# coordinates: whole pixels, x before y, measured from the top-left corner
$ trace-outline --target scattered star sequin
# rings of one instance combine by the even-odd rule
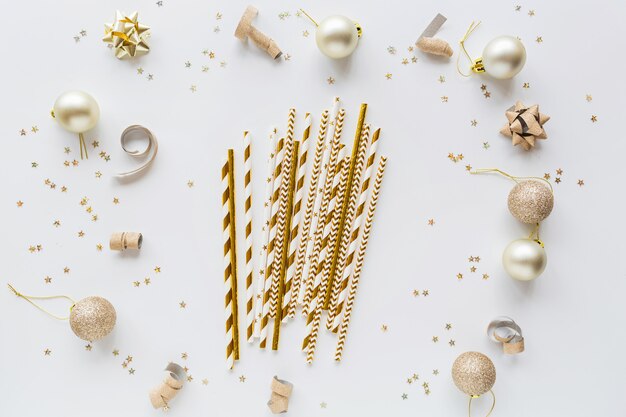
[[[385,77],[387,80],[391,80],[393,76],[393,74],[391,73],[387,73],[386,72]]]
[[[181,301],[179,304],[179,305],[181,309],[185,309],[187,305],[185,301]]]
[[[472,119],[474,120],[471,120],[471,126],[473,127],[477,126],[478,122],[476,119]]]
[[[331,76],[329,76],[326,80],[329,85],[331,85],[335,83],[335,79]]]
[[[447,103],[449,99],[448,96],[441,96],[440,98],[443,103]]]
[[[579,185],[581,187],[585,185],[584,180],[580,179],[577,181],[577,185]]]
[[[587,102],[591,102],[593,99],[592,95],[588,94],[587,94],[585,98]]]
[[[428,219],[428,225],[430,226],[434,226],[435,222],[435,220],[431,218],[432,219]]]
[[[242,374],[239,378],[239,381],[243,383],[246,381],[246,377],[243,375]]]
[[[52,352],[50,349],[46,348],[44,351],[44,355],[46,356],[50,356]]]
[[[598,120],[596,115],[592,115],[590,119],[593,123],[597,122],[597,120]]]

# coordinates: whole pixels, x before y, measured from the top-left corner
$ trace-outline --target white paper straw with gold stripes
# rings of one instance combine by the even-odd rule
[[[265,279],[265,272],[269,242],[272,200],[274,167],[276,163],[276,134],[274,130],[270,135],[270,149],[268,161],[268,174],[266,181],[265,193],[263,203],[264,219],[262,227],[262,243],[261,250],[259,254],[259,265],[256,288],[254,331],[254,337],[257,338],[260,336],[260,327],[263,308],[263,299]]]
[[[312,121],[310,113],[306,113],[305,117],[303,133],[299,148],[300,148],[299,155],[294,154],[294,158],[299,158],[297,165],[298,169],[296,179],[295,189],[291,222],[291,230],[289,234],[289,248],[287,262],[287,269],[285,281],[285,292],[283,300],[282,318],[285,322],[288,317],[289,307],[291,303],[293,285],[295,273],[295,259],[299,241],[300,224],[300,220],[302,209],[302,203],[304,192],[304,185],[307,168],[307,161],[310,133]]]
[[[332,296],[332,289],[336,280],[341,279],[341,274],[337,274],[337,271],[343,271],[343,265],[345,264],[346,254],[351,232],[351,226],[355,215],[356,207],[360,190],[362,173],[370,138],[370,127],[367,123],[362,130],[361,138],[358,143],[358,149],[353,154],[354,161],[351,167],[353,171],[349,177],[348,184],[348,196],[344,202],[341,222],[339,231],[340,235],[338,248],[333,255],[330,277],[330,282],[324,300],[324,307],[328,309]]]
[[[329,119],[329,111],[325,109],[321,116],[319,129],[316,144],[306,206],[300,227],[299,228],[300,233],[295,264],[295,271],[292,286],[292,297],[289,304],[288,313],[288,317],[293,318],[295,315],[302,279],[302,275],[307,247],[310,234],[314,205],[317,193],[318,185],[324,152],[327,131]]]
[[[333,176],[336,169],[338,155],[340,147],[340,140],[342,132],[345,115],[345,109],[340,109],[335,122],[334,134],[331,143],[329,160],[328,164],[324,167],[325,175],[322,191],[317,193],[320,200],[319,210],[316,211],[315,221],[314,236],[307,250],[307,258],[302,277],[301,292],[304,292],[302,300],[303,308],[303,313],[306,317],[308,313],[308,304],[310,303],[313,293],[315,273],[314,273],[313,262],[319,254],[319,249],[321,246],[321,240],[318,247],[316,246],[318,238],[317,236],[322,234],[324,225],[323,219],[326,217],[326,209],[330,196]],[[326,190],[328,187],[328,197],[326,197]]]
[[[271,202],[271,212],[269,228],[269,234],[265,274],[262,315],[260,326],[260,348],[265,348],[267,343],[269,315],[270,311],[270,303],[272,296],[271,292],[272,278],[272,271],[275,255],[276,257],[276,247],[275,243],[276,239],[277,223],[280,195],[280,191],[282,183],[282,168],[284,161],[284,138],[281,138],[278,142],[276,149],[276,159],[273,176],[273,188]]]
[[[253,342],[254,338],[254,279],[253,256],[252,211],[251,156],[251,143],[249,131],[245,131],[243,139],[244,153],[244,206],[245,228],[245,239],[246,245],[245,254],[246,310],[246,338],[249,343]]]
[[[370,146],[361,184],[359,198],[355,216],[351,229],[350,240],[343,270],[338,268],[335,274],[335,283],[329,308],[329,312],[327,324],[328,329],[336,332],[341,322],[343,305],[347,296],[349,280],[353,269],[359,235],[365,214],[365,208],[376,158],[380,129],[377,129],[372,136],[372,142]]]
[[[313,319],[307,327],[309,338],[307,346],[307,356],[306,360],[309,365],[313,361],[319,329],[324,299],[326,292],[326,288],[329,282],[329,277],[331,266],[330,259],[326,259],[324,265],[318,273],[321,277],[321,284],[319,292],[311,305],[309,315],[313,314]],[[341,209],[341,204],[346,194],[347,179],[350,165],[349,161],[351,157],[344,157],[339,174],[338,187],[336,195],[333,199],[335,205],[333,217],[329,227],[330,231],[326,248],[327,252],[332,254],[337,241]]]
[[[358,287],[364,259],[375,212],[385,168],[387,158],[383,156],[380,161],[369,203],[367,215],[363,232],[360,243],[355,266],[346,303],[343,321],[340,327],[338,340],[335,355],[335,360],[340,362],[344,350],[347,333],[350,322],[355,297]]]
[[[291,108],[288,115],[287,132],[285,143],[285,153],[281,175],[282,179],[280,193],[277,230],[275,244],[275,255],[272,270],[272,288],[271,286],[272,296],[270,302],[270,317],[275,318],[278,309],[279,291],[279,281],[283,266],[281,253],[286,237],[286,221],[289,190],[289,181],[292,164],[294,141],[295,115],[295,109]]]
[[[226,347],[226,364],[228,369],[232,369],[234,365],[233,310],[233,303],[232,276],[233,266],[231,263],[231,241],[230,232],[231,222],[230,203],[229,174],[230,171],[228,158],[223,162],[221,174],[222,187],[223,249],[224,281],[224,304]]]

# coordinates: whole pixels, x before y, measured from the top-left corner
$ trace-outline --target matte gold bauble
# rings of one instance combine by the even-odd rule
[[[488,43],[483,50],[482,63],[485,72],[495,78],[500,79],[509,79],[513,77],[523,69],[526,59],[526,51],[524,46],[518,38],[511,36],[499,36]]]
[[[510,243],[505,249],[503,253],[503,265],[508,274],[513,278],[520,281],[529,281],[533,280],[542,274],[547,264],[547,255],[542,243],[537,240],[524,238],[518,239]]]
[[[95,296],[90,296],[76,302],[71,311],[69,321],[73,332],[80,338],[87,341],[95,341],[103,338],[113,330],[116,322],[116,311],[112,304],[107,300],[101,297]]]
[[[511,214],[523,223],[532,224],[539,223],[549,216],[553,208],[554,202],[554,195],[548,186],[539,181],[533,180],[522,181],[515,185],[509,194],[508,199],[508,207]]]
[[[54,104],[53,111],[53,116],[66,130],[76,133],[83,133],[95,127],[99,119],[100,112],[99,107],[95,99],[90,95],[82,91],[70,91],[64,93],[58,97]]]
[[[465,352],[457,357],[452,367],[452,377],[455,384],[461,391],[470,396],[474,397],[479,396],[491,390],[496,381],[496,371],[493,362],[484,354],[477,352]]]
[[[361,33],[361,28],[354,22],[345,16],[335,15],[322,20],[319,24],[316,31],[316,42],[318,47],[322,53],[331,58],[336,59],[344,58],[352,54],[356,47]]]

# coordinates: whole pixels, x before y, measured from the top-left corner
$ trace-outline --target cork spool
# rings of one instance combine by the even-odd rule
[[[142,234],[137,232],[116,232],[111,235],[110,242],[110,250],[123,251],[129,249],[138,250],[141,248],[143,239]]]
[[[183,387],[186,375],[184,369],[179,365],[175,363],[170,363],[165,369],[166,374],[164,380],[161,384],[150,391],[149,396],[151,403],[155,409],[161,408],[165,409],[169,409],[169,403],[178,393]]]
[[[270,399],[267,404],[273,414],[286,413],[288,410],[289,397],[290,397],[293,390],[293,385],[289,382],[282,380],[278,379],[276,375],[272,380],[271,387],[272,392]]]
[[[437,38],[425,37],[421,37],[416,43],[417,48],[426,53],[442,56],[451,57],[453,54],[453,50],[449,44],[445,41],[441,39]]]
[[[243,41],[249,38],[255,43],[255,45],[264,51],[274,59],[279,58],[282,54],[282,52],[276,43],[268,36],[254,27],[252,24],[252,20],[258,15],[258,9],[251,5],[248,5],[235,31],[234,36]]]

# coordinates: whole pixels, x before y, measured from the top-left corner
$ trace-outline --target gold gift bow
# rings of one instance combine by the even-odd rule
[[[105,35],[101,40],[112,45],[115,49],[115,56],[119,59],[145,54],[149,52],[149,46],[147,43],[150,27],[139,23],[137,11],[131,13],[129,17],[117,10],[114,22],[110,24],[105,24]]]

